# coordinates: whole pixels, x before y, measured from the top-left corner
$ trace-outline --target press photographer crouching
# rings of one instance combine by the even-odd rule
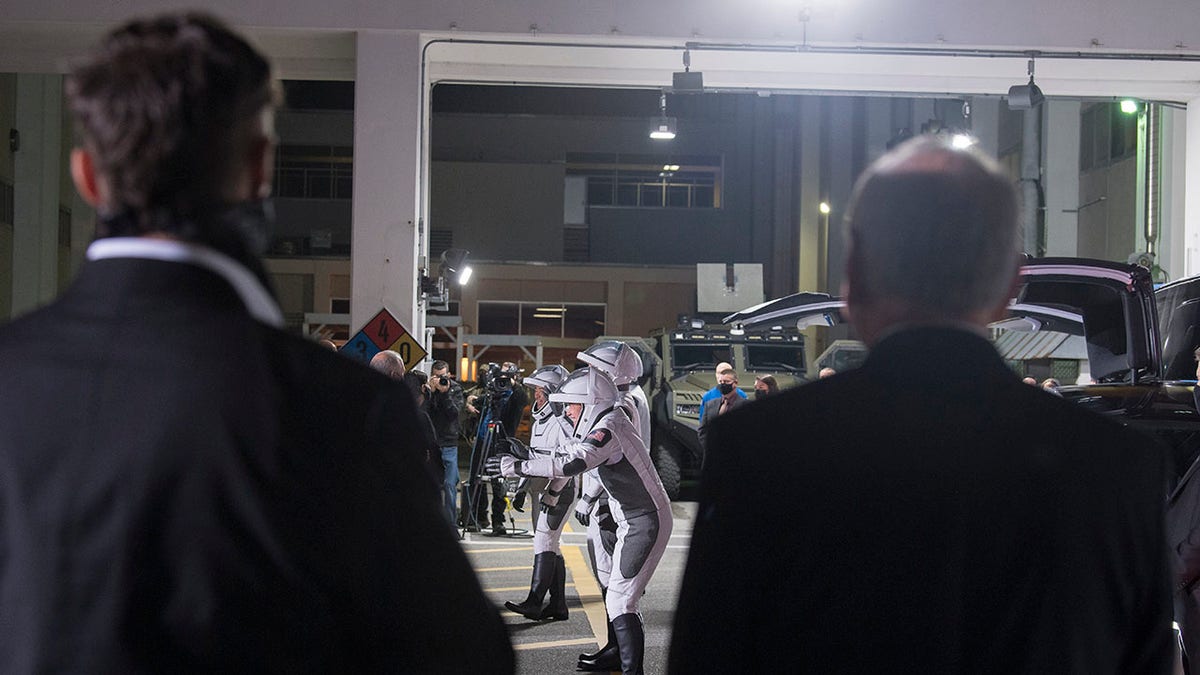
[[[485,530],[489,520],[488,513],[487,486],[491,486],[491,533],[496,537],[507,533],[503,520],[506,490],[502,477],[487,475],[484,469],[486,458],[496,453],[495,444],[515,432],[520,423],[524,408],[528,403],[528,396],[519,384],[519,371],[515,363],[505,362],[500,365],[490,362],[480,376],[481,394],[469,397],[466,403],[467,410],[480,415],[471,459],[469,480],[464,490],[465,497],[462,503],[461,522],[468,532]]]

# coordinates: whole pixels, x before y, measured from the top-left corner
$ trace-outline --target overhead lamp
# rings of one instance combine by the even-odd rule
[[[674,72],[673,77],[672,88],[675,93],[702,93],[704,89],[703,80],[703,76],[701,72],[692,72],[690,69],[690,49],[685,49],[683,53],[683,59],[684,71],[680,72]]]
[[[831,207],[829,203],[823,201],[819,203],[818,208],[819,212],[824,215],[829,215],[831,212]]]
[[[1139,101],[1132,99],[1123,99],[1120,103],[1121,112],[1127,114],[1137,114],[1140,110],[1141,106]]]
[[[660,115],[654,123],[650,130],[649,137],[655,140],[673,140],[676,136],[677,123],[675,117],[668,117],[666,113],[666,96],[664,91],[660,95]]]
[[[661,171],[668,172],[675,172],[680,170],[680,165],[674,164],[664,164]]]
[[[1027,84],[1010,86],[1007,98],[1009,108],[1013,110],[1024,110],[1031,109],[1041,104],[1045,98],[1041,90],[1034,82],[1034,59],[1028,60],[1028,68],[1029,80]]]

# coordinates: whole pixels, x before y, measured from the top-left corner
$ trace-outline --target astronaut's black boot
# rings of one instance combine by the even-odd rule
[[[538,620],[542,612],[542,604],[546,594],[554,579],[556,567],[556,557],[552,550],[534,555],[531,583],[531,588],[527,599],[521,603],[505,602],[505,607],[510,610],[532,620]]]
[[[567,620],[569,615],[565,594],[565,561],[562,555],[556,555],[554,563],[554,575],[553,580],[549,587],[549,601],[547,605],[541,612],[538,618],[542,620]]]
[[[611,620],[607,620],[607,643],[596,652],[580,654],[577,663],[577,670],[588,672],[609,672],[620,669],[620,658],[614,628]],[[606,595],[606,589],[602,589],[602,594]]]
[[[644,631],[641,617],[634,613],[627,613],[615,617],[612,621],[617,640],[620,657],[621,671],[623,675],[643,675],[644,639]]]

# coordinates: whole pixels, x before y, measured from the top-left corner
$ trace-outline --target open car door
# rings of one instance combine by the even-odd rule
[[[1010,307],[1012,318],[993,324],[994,328],[1040,331],[1046,330],[1084,336],[1091,375],[1098,382],[1124,382],[1131,383],[1160,378],[1162,359],[1153,289],[1149,271],[1140,266],[1078,258],[1043,258],[1029,260],[1021,269],[1021,284],[1017,297]]]

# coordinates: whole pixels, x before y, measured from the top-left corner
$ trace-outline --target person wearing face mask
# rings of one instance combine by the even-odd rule
[[[745,395],[737,387],[737,373],[731,368],[726,368],[718,372],[717,381],[718,397],[705,403],[702,410],[698,435],[702,450],[707,450],[706,439],[708,425],[720,415],[724,414],[746,403]]]
[[[754,388],[754,398],[758,400],[779,392],[779,388],[776,379],[771,375],[756,376]]]
[[[552,482],[544,477],[525,479],[524,490],[533,497],[537,508],[532,515],[534,531],[534,561],[529,594],[523,603],[505,602],[506,608],[531,620],[565,620],[569,617],[565,594],[565,562],[560,552],[560,539],[574,500],[576,489],[576,478],[560,478]],[[562,405],[550,403],[549,396],[558,389],[568,376],[568,371],[559,364],[540,368],[524,379],[524,384],[534,389],[530,447],[540,457],[548,457],[571,436],[571,424],[562,414]],[[541,605],[548,591],[551,597],[548,606]]]
[[[733,366],[727,362],[719,362],[716,366],[714,373],[717,383],[702,396],[701,403],[703,405],[722,396],[719,386],[721,372],[727,369],[732,369]],[[738,396],[743,399],[747,398],[746,393],[738,389],[736,391]]]
[[[593,468],[609,495],[609,506],[617,526],[617,541],[614,550],[605,603],[608,617],[612,624],[623,674],[643,673],[644,630],[639,610],[640,599],[664,552],[672,529],[670,501],[658,477],[635,423],[623,409],[621,393],[612,379],[596,368],[586,367],[574,371],[549,400],[565,405],[565,414],[574,424],[572,438],[558,449],[553,457],[522,456],[518,447],[500,458],[500,472],[507,477],[540,476],[553,478],[578,475]]]

